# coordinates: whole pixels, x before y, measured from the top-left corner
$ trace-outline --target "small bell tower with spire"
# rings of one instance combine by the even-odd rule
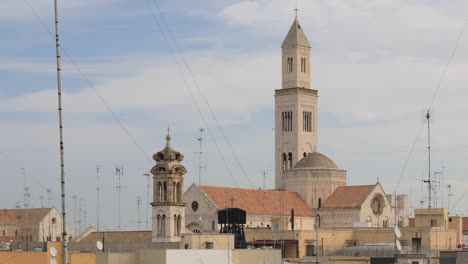
[[[285,171],[294,167],[296,163],[308,154],[316,151],[317,147],[317,139],[318,91],[311,88],[311,70],[310,66],[311,56],[311,46],[297,17],[297,10],[296,16],[282,44],[282,85],[281,89],[275,90],[275,189],[284,189],[283,178]]]
[[[153,159],[156,161],[156,165],[150,170],[153,175],[153,202],[151,203],[152,209],[152,242],[180,242],[181,235],[182,231],[185,226],[185,204],[183,201],[183,186],[184,176],[187,172],[185,168],[180,162],[185,158],[181,153],[174,150],[171,146],[171,138],[168,132],[166,139],[166,147],[162,150],[153,155]]]

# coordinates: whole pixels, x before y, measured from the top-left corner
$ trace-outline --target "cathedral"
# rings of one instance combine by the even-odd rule
[[[274,90],[275,106],[275,190],[259,190],[206,186],[194,184],[183,194],[183,176],[187,171],[181,163],[183,155],[171,148],[171,139],[168,134],[166,147],[154,155],[155,165],[151,171],[153,176],[153,242],[178,242],[182,232],[205,233],[220,232],[217,220],[217,211],[229,208],[239,208],[246,211],[247,219],[246,228],[280,230],[311,230],[317,227],[379,227],[408,226],[409,204],[407,195],[387,195],[379,182],[361,186],[347,186],[347,171],[342,169],[330,158],[318,152],[318,90],[312,88],[311,77],[311,46],[301,25],[296,16],[281,46],[282,52],[281,66],[282,70],[282,88]]]

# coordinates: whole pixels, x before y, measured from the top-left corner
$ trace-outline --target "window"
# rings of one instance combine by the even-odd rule
[[[4,229],[2,233],[4,234],[2,234],[4,238],[6,235],[6,231]]]
[[[216,227],[215,222],[213,219],[212,224],[212,231],[215,231],[215,225]]]
[[[163,200],[163,191],[162,184],[160,181],[158,184],[159,200],[161,203]]]
[[[282,112],[282,131],[285,132],[292,131],[293,126],[292,125],[293,112],[291,111],[285,111],[287,112]]]
[[[304,111],[303,114],[303,131],[308,132],[312,132],[312,112]]]
[[[287,71],[289,72],[293,72],[293,59],[294,58],[290,57],[288,58],[287,59]]]
[[[191,206],[193,211],[196,212],[198,210],[199,206],[198,202],[197,201],[193,201]]]
[[[180,236],[181,234],[181,217],[179,214],[177,217],[177,226],[176,224],[177,232],[177,236]]]
[[[282,156],[282,168],[284,172],[287,168],[287,157],[286,153],[283,153]]]
[[[322,201],[320,197],[318,200],[318,207],[320,210],[322,202]]]
[[[292,169],[292,154],[293,153],[289,152],[288,157],[288,169]]]
[[[306,58],[301,58],[301,72],[306,73]]]
[[[437,220],[435,219],[431,219],[431,227],[437,227]]]
[[[163,201],[167,201],[168,197],[167,196],[167,190],[168,190],[167,186],[167,182],[163,182]]]
[[[315,246],[313,245],[306,245],[306,256],[315,256]]]
[[[388,219],[389,218],[385,217],[382,224],[383,227],[386,228],[388,227]]]
[[[449,218],[449,222],[452,222],[453,221],[452,218]]]
[[[174,218],[174,228],[175,226],[174,231],[174,236],[177,236],[177,228],[176,230],[177,224],[177,217],[175,214],[173,218]]]

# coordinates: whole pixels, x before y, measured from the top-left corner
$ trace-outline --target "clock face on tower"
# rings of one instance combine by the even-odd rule
[[[383,213],[384,204],[384,200],[382,195],[380,194],[378,194],[374,196],[374,197],[371,201],[371,206],[372,210],[375,215],[379,215]]]

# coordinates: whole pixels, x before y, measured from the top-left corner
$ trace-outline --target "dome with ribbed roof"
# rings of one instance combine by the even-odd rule
[[[320,153],[316,152],[309,154],[302,159],[296,164],[294,168],[323,168],[334,169],[338,169],[337,165],[331,159],[324,155]]]

